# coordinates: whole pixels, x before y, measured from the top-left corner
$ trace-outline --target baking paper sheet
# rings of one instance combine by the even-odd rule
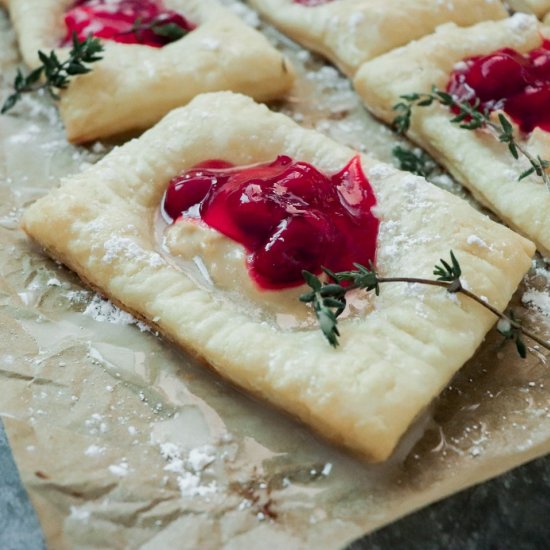
[[[35,506],[50,548],[245,548],[336,548],[419,507],[550,451],[550,372],[545,355],[533,347],[526,362],[516,357],[513,348],[500,348],[500,337],[493,333],[428,412],[417,423],[391,462],[372,467],[322,441],[295,421],[236,390],[87,289],[69,272],[44,256],[17,228],[23,208],[58,184],[60,178],[83,169],[106,153],[112,145],[98,143],[86,149],[68,146],[54,106],[42,98],[26,98],[12,115],[0,118],[0,412],[24,483]],[[367,115],[347,81],[332,68],[267,28],[262,30],[291,56],[301,73],[291,99],[274,107],[346,144],[389,160],[397,138]],[[514,298],[517,311],[531,326],[550,338],[550,274],[540,258]],[[3,91],[8,89],[17,55],[7,18],[0,16],[0,68]],[[447,176],[435,176],[437,184],[465,195]],[[257,18],[239,3],[228,2],[253,25]]]

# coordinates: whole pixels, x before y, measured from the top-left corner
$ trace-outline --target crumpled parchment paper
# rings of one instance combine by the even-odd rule
[[[532,458],[550,452],[550,370],[543,352],[532,347],[527,361],[519,359],[512,348],[500,348],[500,338],[494,333],[410,433],[392,461],[371,467],[320,440],[295,421],[236,390],[84,287],[75,276],[43,255],[17,228],[24,207],[56,185],[62,176],[79,171],[105,154],[112,145],[96,144],[87,149],[68,146],[54,106],[42,98],[26,98],[11,116],[0,118],[0,412],[24,483],[34,504],[50,548],[229,548],[339,548],[353,539],[437,499],[498,474]],[[292,57],[301,75],[290,99],[275,107],[345,143],[389,160],[397,138],[367,115],[346,79],[305,51],[288,43],[268,27],[262,30]],[[513,301],[529,325],[550,337],[549,307],[550,273],[540,258]],[[13,35],[6,18],[0,14],[0,69],[3,91],[7,90],[17,58]],[[454,192],[466,194],[443,173],[433,180]],[[257,18],[239,3],[229,2],[254,25]]]

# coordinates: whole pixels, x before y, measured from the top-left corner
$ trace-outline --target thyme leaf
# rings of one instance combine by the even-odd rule
[[[513,311],[503,313],[482,298],[463,287],[461,281],[462,269],[453,251],[450,251],[449,260],[440,259],[440,263],[435,265],[433,272],[435,279],[429,279],[409,277],[379,277],[372,263],[368,268],[359,264],[354,264],[355,270],[335,273],[325,268],[322,269],[328,277],[328,281],[324,281],[317,276],[307,271],[303,271],[304,280],[311,290],[299,297],[301,302],[310,304],[319,322],[320,327],[329,344],[335,348],[339,345],[339,336],[338,319],[346,308],[346,294],[353,290],[359,289],[379,295],[381,285],[389,283],[406,283],[440,287],[453,294],[462,294],[488,310],[499,319],[496,330],[504,337],[505,341],[513,341],[520,357],[525,358],[528,350],[522,337],[527,337],[550,351],[550,342],[545,341],[524,327]]]
[[[90,72],[92,70],[88,65],[102,59],[103,46],[97,38],[89,37],[81,42],[73,32],[72,46],[67,59],[62,63],[53,50],[48,54],[42,51],[37,52],[42,64],[27,75],[18,70],[13,84],[14,92],[5,101],[0,111],[1,115],[12,109],[25,93],[32,93],[44,88],[54,100],[59,100],[58,90],[67,89],[72,77]],[[39,82],[43,76],[44,82]]]
[[[546,170],[550,167],[550,161],[543,159],[539,156],[534,157],[531,153],[516,140],[512,124],[504,114],[499,113],[497,117],[498,121],[491,119],[489,110],[481,107],[480,101],[477,97],[473,102],[456,100],[451,94],[441,91],[435,85],[430,93],[414,93],[400,96],[401,101],[394,105],[393,110],[397,113],[392,124],[395,130],[401,134],[405,133],[410,129],[413,107],[426,107],[436,103],[455,109],[458,113],[449,121],[463,129],[474,130],[486,128],[502,143],[506,144],[511,155],[517,160],[521,155],[529,161],[530,168],[521,173],[517,180],[520,181],[533,174],[541,178],[550,192],[550,177]]]
[[[302,274],[311,291],[300,296],[300,301],[311,304],[319,323],[321,329],[325,337],[333,347],[337,347],[340,334],[337,325],[337,318],[344,310],[346,305],[345,296],[345,289],[339,285],[329,285],[323,284],[319,278],[305,269]],[[338,288],[337,292],[333,292],[331,287]]]
[[[418,149],[412,150],[398,145],[393,148],[392,153],[398,163],[400,169],[427,178],[434,172],[436,165],[432,158],[424,152]]]
[[[436,280],[450,283],[455,285],[460,284],[460,278],[462,274],[460,265],[453,252],[454,251],[450,251],[450,258],[451,262],[450,264],[444,260],[440,258],[441,265],[435,265],[433,273],[437,278]],[[455,292],[459,291],[454,289],[448,292]]]
[[[520,321],[515,316],[514,312],[511,309],[508,313],[508,319],[501,318],[497,325],[497,331],[504,337],[504,341],[513,341],[516,347],[518,353],[522,358],[526,358],[527,354],[527,349],[522,337],[522,331]]]
[[[152,26],[151,29],[157,36],[163,37],[169,39],[170,41],[174,41],[178,40],[186,35],[189,31],[172,22],[166,23],[158,23]]]
[[[119,33],[120,35],[131,34],[135,34],[138,40],[143,40],[142,35],[143,31],[150,31],[159,37],[165,38],[170,42],[176,41],[182,38],[190,32],[190,31],[173,22],[166,20],[162,15],[145,22],[139,17],[134,21],[130,30]]]

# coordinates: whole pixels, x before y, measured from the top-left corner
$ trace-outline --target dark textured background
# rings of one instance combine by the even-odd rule
[[[550,455],[525,465],[498,478],[462,492],[422,510],[353,543],[347,550],[387,550],[400,549],[423,550],[550,550]],[[36,515],[23,488],[8,445],[3,427],[0,422],[0,550],[41,550],[45,547]]]
[[[433,550],[550,550],[550,455],[510,471],[500,477],[457,494],[443,501],[432,505],[368,536],[350,545],[347,550],[388,550],[392,549]]]

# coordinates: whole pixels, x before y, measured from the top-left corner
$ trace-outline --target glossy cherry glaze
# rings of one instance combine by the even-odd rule
[[[171,220],[186,219],[200,220],[245,247],[248,253],[248,268],[251,276],[262,289],[277,289],[303,284],[302,270],[320,273],[322,265],[336,272],[352,269],[354,262],[369,266],[375,259],[379,221],[371,211],[376,202],[374,193],[362,170],[359,157],[354,157],[339,173],[328,177],[308,163],[293,160],[286,156],[280,156],[271,163],[245,167],[235,167],[223,161],[207,161],[174,178],[169,184],[163,203],[164,212]]]
[[[468,58],[455,69],[447,86],[447,91],[460,100],[473,102],[478,97],[482,108],[493,110],[504,110],[518,125],[522,131],[528,133],[537,127],[550,132],[550,41],[545,40],[541,47],[526,54],[521,54],[510,48],[501,49],[489,55]]]
[[[81,41],[90,36],[106,39],[122,43],[147,45],[153,47],[161,47],[173,41],[174,37],[164,31],[172,26],[178,27],[184,31],[192,31],[196,26],[177,12],[164,8],[160,0],[79,0],[65,13],[65,21],[67,32],[65,39],[65,44],[70,44],[74,32]]]

